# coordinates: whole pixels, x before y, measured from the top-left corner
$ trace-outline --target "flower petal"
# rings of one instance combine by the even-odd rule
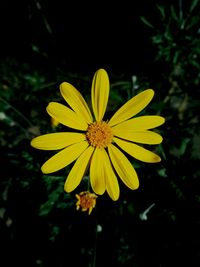
[[[87,141],[83,141],[69,146],[56,154],[44,163],[41,168],[42,172],[46,174],[49,173],[55,172],[65,167],[71,163],[79,157],[84,150],[88,147],[88,143]]]
[[[111,165],[110,159],[109,158],[105,150],[103,151],[105,152],[104,159],[104,167],[105,175],[106,185],[106,189],[108,193],[108,194],[113,201],[116,201],[119,197],[119,186],[116,175],[115,174]]]
[[[50,116],[62,124],[71,128],[81,130],[86,130],[88,126],[88,125],[85,120],[76,114],[74,111],[67,107],[59,103],[54,102],[50,102],[48,106],[47,107],[47,111]]]
[[[80,155],[80,156],[76,161],[67,178],[64,188],[66,192],[70,192],[72,191],[80,184],[81,180],[85,173],[89,163],[89,161],[94,150],[94,147],[90,146]]]
[[[92,105],[96,121],[100,121],[102,120],[106,110],[109,94],[109,79],[107,73],[104,69],[99,69],[94,75],[92,83],[91,98],[92,96]]]
[[[122,140],[118,138],[113,138],[113,140],[118,146],[129,154],[133,157],[139,160],[144,162],[153,163],[160,162],[161,160],[161,158],[159,156],[152,152],[142,147],[130,142]]]
[[[80,92],[73,86],[70,83],[64,82],[60,85],[60,91],[63,97],[68,104],[77,114],[79,116],[84,119],[87,123],[92,123],[93,119],[88,106]]]
[[[35,148],[43,150],[56,150],[64,148],[75,143],[77,143],[86,140],[85,134],[79,133],[64,132],[60,132],[58,133],[51,133],[43,135],[33,138],[31,142],[31,146],[32,146]]]
[[[110,120],[109,123],[110,126],[113,126],[128,119],[132,117],[138,113],[142,110],[149,104],[152,99],[154,95],[154,91],[152,89],[148,89],[138,94],[125,103],[113,116]]]
[[[104,161],[104,149],[95,149],[91,160],[90,171],[90,176],[91,186],[93,190],[96,194],[102,195],[105,191],[106,188],[105,183],[105,179],[104,164],[103,159]]]
[[[163,117],[155,115],[145,115],[147,116],[142,116],[131,119],[128,120],[116,125],[113,128],[112,126],[113,131],[141,131],[154,128],[159,126],[163,124],[165,121],[165,119]]]
[[[109,155],[114,168],[118,174],[119,176],[126,186],[133,190],[138,188],[139,186],[139,182],[137,174],[135,170],[130,162],[124,154],[117,148],[113,145],[111,144],[108,148]]]
[[[114,135],[123,139],[125,139],[133,142],[145,144],[160,144],[162,142],[163,138],[157,133],[150,131],[132,132],[121,131],[116,133],[114,131]]]

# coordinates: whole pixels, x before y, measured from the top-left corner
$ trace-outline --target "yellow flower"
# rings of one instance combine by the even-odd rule
[[[138,94],[132,98],[126,103],[112,116],[110,120],[103,120],[107,105],[109,94],[109,79],[107,73],[104,69],[98,69],[94,75],[92,83],[91,96],[94,119],[85,100],[77,89],[67,82],[63,82],[60,86],[60,91],[68,106],[54,102],[49,103],[47,107],[47,111],[50,116],[61,124],[78,131],[63,132],[46,134],[35,138],[31,141],[31,145],[37,149],[48,150],[61,150],[44,163],[41,168],[42,172],[46,174],[55,172],[65,167],[76,160],[65,182],[64,189],[67,193],[73,191],[80,183],[89,167],[90,183],[93,190],[96,194],[101,195],[106,191],[113,200],[119,199],[119,187],[117,177],[121,178],[125,185],[133,190],[138,188],[139,184],[137,173],[128,159],[122,151],[139,160],[144,162],[153,163],[160,162],[160,157],[156,154],[136,144],[158,144],[162,142],[162,137],[157,133],[149,130],[163,124],[165,120],[163,117],[155,115],[149,115],[134,117],[148,105],[154,96],[154,90],[148,89]]]
[[[96,201],[97,195],[93,193],[91,193],[88,191],[84,191],[79,194],[76,194],[76,198],[79,200],[76,202],[77,211],[78,210],[81,208],[82,211],[87,211],[88,209],[88,214],[90,215],[93,209],[96,205]]]

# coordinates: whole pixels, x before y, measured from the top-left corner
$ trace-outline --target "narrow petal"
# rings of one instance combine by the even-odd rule
[[[133,157],[139,160],[144,162],[153,163],[160,162],[161,160],[161,158],[159,156],[152,152],[142,147],[130,142],[122,140],[118,138],[113,138],[113,140],[118,146],[129,154]]]
[[[88,125],[84,119],[83,121],[83,118],[77,115],[74,111],[67,107],[59,103],[54,102],[50,102],[48,106],[47,107],[47,111],[50,116],[62,124],[71,128],[81,130],[86,130],[88,126]]]
[[[94,150],[94,148],[90,146],[80,155],[80,156],[76,161],[67,178],[64,188],[66,192],[70,192],[74,190],[80,183],[87,169],[89,162],[89,161]]]
[[[162,142],[163,138],[157,133],[150,131],[132,132],[121,131],[121,132],[114,133],[114,135],[123,139],[125,139],[133,142],[145,144],[160,144]]]
[[[109,79],[107,73],[104,69],[99,69],[94,75],[92,83],[92,88],[91,92],[92,102],[93,111],[97,122],[102,120],[106,110],[109,94]]]
[[[127,120],[135,115],[145,108],[150,102],[152,99],[154,95],[154,91],[152,89],[148,89],[138,94],[125,103],[113,116],[110,120],[109,123],[110,126],[113,126],[117,124],[126,120]]]
[[[104,163],[104,149],[95,149],[91,160],[90,171],[90,176],[91,186],[93,190],[96,194],[102,195],[104,193],[106,188],[105,184],[105,180]]]
[[[70,83],[64,82],[60,85],[60,91],[63,97],[68,104],[77,114],[79,116],[84,119],[87,123],[92,123],[93,119],[88,106],[80,92],[73,86]]]
[[[71,163],[79,157],[84,150],[88,147],[88,142],[86,141],[82,141],[84,142],[77,143],[70,146],[69,146],[56,154],[44,163],[41,168],[42,172],[46,174],[49,173],[55,172],[65,167]]]
[[[106,185],[106,189],[108,193],[108,194],[113,201],[116,201],[119,197],[119,186],[116,175],[115,174],[111,165],[110,159],[109,158],[106,152],[104,151],[105,152],[104,159],[104,167],[105,175]]]
[[[64,148],[75,143],[77,143],[85,140],[86,139],[85,134],[79,133],[63,132],[61,132],[57,133],[53,133],[42,135],[32,139],[31,144],[32,147],[43,150],[56,150]]]
[[[165,122],[165,119],[163,117],[155,115],[149,115],[145,116],[142,116],[131,119],[128,120],[116,125],[113,128],[112,126],[113,131],[141,131],[145,130],[152,129],[161,125]]]
[[[110,145],[108,148],[109,155],[114,168],[118,174],[119,176],[126,186],[133,190],[138,188],[139,186],[139,182],[137,174],[135,170],[130,162],[124,154],[117,148],[113,145]]]

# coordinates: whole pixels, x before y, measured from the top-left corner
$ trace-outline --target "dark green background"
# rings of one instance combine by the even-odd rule
[[[120,1],[108,4],[108,2],[48,1],[9,1],[0,3],[0,143],[1,147],[0,156],[1,167],[0,184],[0,241],[1,249],[0,266],[33,266],[52,267],[76,266],[89,267],[117,266],[132,267],[169,267],[178,266],[200,267],[200,184],[199,180],[200,138],[199,120],[200,74],[200,16],[199,0],[187,1]],[[157,164],[147,164],[132,160],[140,180],[140,188],[134,192],[126,188],[119,180],[121,192],[119,201],[113,202],[106,194],[97,199],[97,206],[90,216],[75,209],[75,194],[86,188],[84,180],[72,194],[66,194],[63,190],[64,181],[71,166],[52,175],[43,175],[40,170],[40,165],[54,153],[34,149],[30,147],[30,140],[35,136],[49,132],[65,130],[61,125],[56,129],[52,128],[49,117],[44,109],[50,101],[63,101],[59,93],[59,84],[64,81],[71,82],[90,102],[90,91],[93,74],[99,68],[105,68],[109,74],[111,86],[109,103],[106,118],[110,118],[116,109],[137,93],[147,88],[153,88],[156,96],[142,114],[157,114],[166,117],[166,123],[157,129],[164,138],[162,145],[147,147],[162,156],[162,162]],[[141,220],[141,215],[151,204],[155,204],[147,215],[147,220]],[[101,232],[96,232],[97,225],[101,226]]]

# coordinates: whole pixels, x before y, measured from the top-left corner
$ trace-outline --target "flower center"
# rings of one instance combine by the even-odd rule
[[[97,195],[93,193],[91,193],[88,191],[84,191],[79,194],[76,194],[76,197],[78,200],[76,204],[77,210],[79,210],[81,208],[82,211],[87,211],[87,209],[89,214],[90,214],[92,210],[95,206],[96,205],[96,201]]]
[[[90,145],[94,147],[100,148],[104,148],[111,144],[113,135],[111,128],[105,121],[101,121],[99,122],[95,122],[89,125],[87,130],[86,137]]]

